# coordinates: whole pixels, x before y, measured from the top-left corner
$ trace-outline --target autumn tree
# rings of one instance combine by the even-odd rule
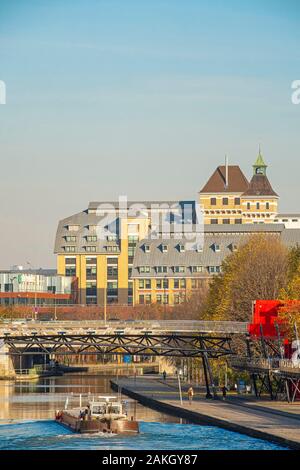
[[[273,235],[262,235],[259,234],[250,236],[241,247],[224,260],[220,274],[216,275],[211,281],[204,312],[207,319],[220,320],[226,320],[247,321],[251,318],[252,302],[256,299],[274,299],[278,298],[280,291],[286,287],[287,283],[288,253],[287,249],[278,238]]]

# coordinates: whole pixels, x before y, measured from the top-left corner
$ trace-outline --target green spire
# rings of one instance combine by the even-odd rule
[[[259,145],[259,152],[256,160],[253,166],[254,174],[265,175],[266,175],[266,170],[267,166],[264,161],[263,157],[261,153],[261,149]]]

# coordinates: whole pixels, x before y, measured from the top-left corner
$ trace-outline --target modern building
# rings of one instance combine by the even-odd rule
[[[273,221],[278,211],[278,201],[279,197],[272,188],[267,176],[266,171],[267,167],[260,151],[253,167],[253,176],[249,182],[239,166],[226,164],[217,168],[199,193],[199,202],[203,209],[204,213],[204,224],[212,224],[269,223]]]
[[[136,247],[139,241],[147,237],[150,231],[154,233],[162,227],[168,231],[170,223],[180,225],[194,222],[195,206],[195,201],[159,201],[127,202],[122,201],[116,202],[91,202],[87,209],[60,221],[58,226],[55,243],[55,252],[57,256],[57,266],[58,274],[65,276],[76,276],[78,280],[78,303],[88,305],[95,304],[100,305],[116,303],[126,305],[133,305],[133,283],[131,275]]]
[[[42,269],[36,270],[24,270],[20,267],[16,269],[0,271],[0,305],[10,305],[10,304],[43,306],[56,303],[58,305],[76,303],[76,278],[65,276],[57,275],[56,270],[46,270]]]

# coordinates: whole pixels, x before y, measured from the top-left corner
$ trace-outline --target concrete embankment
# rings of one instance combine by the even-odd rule
[[[242,404],[238,401],[232,400],[225,401],[219,400],[208,400],[199,394],[196,394],[192,404],[189,403],[186,396],[184,396],[183,404],[180,403],[178,390],[168,385],[168,381],[164,381],[151,377],[122,378],[111,380],[112,388],[116,391],[121,389],[122,393],[149,407],[168,414],[176,416],[197,424],[218,426],[219,427],[276,443],[280,445],[300,450],[300,414],[295,413],[295,407],[292,406],[292,412],[282,411],[278,414],[269,402],[266,407],[256,406],[253,400]],[[278,412],[278,401],[275,408]]]

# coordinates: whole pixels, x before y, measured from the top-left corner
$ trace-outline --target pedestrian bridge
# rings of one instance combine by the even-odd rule
[[[116,321],[92,321],[88,320],[80,321],[25,321],[19,320],[17,321],[10,321],[0,322],[0,337],[15,336],[26,336],[34,334],[43,335],[80,334],[126,334],[135,334],[139,333],[158,334],[170,333],[175,334],[207,333],[208,334],[244,334],[248,333],[248,323],[244,322],[226,321],[205,321],[183,320],[160,321],[156,320]]]

